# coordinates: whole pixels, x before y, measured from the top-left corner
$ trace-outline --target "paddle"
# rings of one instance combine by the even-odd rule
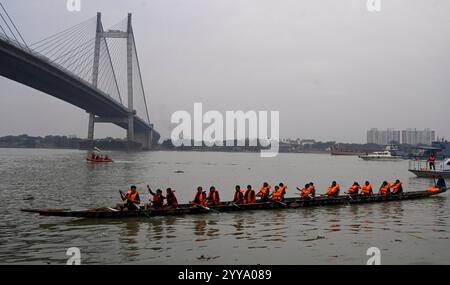
[[[287,204],[282,202],[278,200],[274,200],[273,202],[278,203],[284,206],[285,207],[287,207]]]
[[[193,203],[194,206],[197,206],[202,208],[208,211],[212,211],[218,213],[220,213],[220,211],[216,210],[206,206],[201,205],[196,203],[190,202]]]
[[[242,209],[242,208],[233,202],[230,202],[230,204],[240,209]]]

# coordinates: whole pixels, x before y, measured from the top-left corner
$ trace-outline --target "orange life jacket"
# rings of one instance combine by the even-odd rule
[[[207,199],[212,205],[216,205],[216,206],[220,205],[220,200],[219,195],[217,191],[217,190],[213,192],[209,192],[208,199]]]
[[[270,192],[271,185],[270,187],[270,185],[266,187],[262,187],[258,193],[257,196],[262,197],[260,198],[264,198],[268,196],[269,196]]]
[[[272,194],[272,195],[271,199],[277,201],[281,200],[282,196],[282,193],[279,189],[278,191],[274,191]]]
[[[371,184],[367,185],[363,185],[361,188],[361,193],[365,195],[370,195],[372,192],[372,188]]]
[[[435,162],[436,161],[436,157],[434,155],[430,155],[432,156],[429,156],[428,161],[431,162]]]
[[[389,185],[383,186],[380,188],[380,194],[384,196],[388,196],[390,193],[390,188],[389,186],[391,185],[387,184]]]
[[[328,188],[326,195],[329,196],[337,196],[339,194],[340,188],[339,184],[335,184],[337,185],[335,186],[330,185]]]
[[[199,193],[197,192],[194,199],[193,203],[196,204],[204,206],[208,205],[207,204],[206,193],[204,192]]]
[[[131,191],[130,189],[127,193],[127,196],[129,200],[137,204],[139,204],[140,201],[137,200],[138,195],[139,195],[137,191],[136,190],[134,194],[131,193]]]
[[[252,188],[251,190],[247,190],[244,195],[244,197],[245,203],[250,204],[256,203],[256,197],[255,192]]]
[[[312,191],[311,187],[307,187],[309,188],[304,188],[302,189],[300,194],[302,199],[308,199],[310,194],[311,194],[311,189]]]
[[[351,194],[358,194],[358,192],[361,187],[357,185],[353,185],[348,189],[348,193]]]
[[[400,181],[399,183],[395,183],[390,185],[390,186],[392,189],[393,194],[397,194],[401,188],[402,184]]]
[[[233,202],[239,204],[243,204],[244,202],[244,195],[240,189],[236,191],[235,192]]]
[[[435,193],[440,191],[442,189],[434,187],[431,187],[427,189],[427,192]]]

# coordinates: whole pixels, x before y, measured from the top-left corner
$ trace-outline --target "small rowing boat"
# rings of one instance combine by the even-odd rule
[[[94,159],[87,157],[86,160],[87,162],[94,163],[110,163],[114,161],[111,159]]]
[[[334,197],[318,197],[310,199],[291,198],[287,198],[282,202],[259,202],[252,204],[243,204],[237,205],[231,202],[224,202],[221,206],[203,207],[198,207],[188,204],[184,204],[175,209],[153,209],[145,210],[142,208],[136,211],[120,211],[110,208],[100,208],[76,211],[68,209],[22,209],[23,212],[36,213],[45,216],[76,217],[83,218],[116,218],[139,217],[144,217],[165,216],[169,215],[174,216],[192,214],[198,214],[239,211],[256,210],[283,209],[321,206],[357,204],[382,202],[399,201],[426,198],[446,192],[447,187],[433,192],[427,191],[404,192],[403,194],[386,196],[380,195],[373,195],[369,196],[357,195],[351,196],[345,195]]]

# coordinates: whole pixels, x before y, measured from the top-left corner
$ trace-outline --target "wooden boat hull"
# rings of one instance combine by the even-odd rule
[[[425,198],[446,192],[447,188],[436,192],[419,191],[413,192],[407,192],[400,195],[381,196],[381,195],[364,196],[360,195],[356,196],[320,197],[312,199],[287,198],[282,202],[262,202],[253,204],[237,205],[228,202],[221,206],[213,207],[208,209],[200,207],[195,207],[185,204],[176,209],[149,210],[129,211],[113,211],[107,208],[103,208],[78,211],[73,211],[66,209],[23,209],[24,212],[37,213],[43,216],[76,217],[83,218],[119,218],[136,217],[175,216],[193,214],[199,214],[225,212],[239,211],[258,210],[281,209],[311,207],[321,206],[357,204],[383,202],[409,200]]]
[[[435,178],[439,176],[440,175],[444,178],[450,178],[450,171],[442,171],[424,170],[418,170],[410,169],[409,171],[413,173],[418,177],[423,178]]]

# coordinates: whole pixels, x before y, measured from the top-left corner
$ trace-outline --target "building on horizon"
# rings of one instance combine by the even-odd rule
[[[393,129],[390,128],[386,130],[378,130],[377,128],[373,128],[367,131],[367,143],[369,144],[386,145],[395,144],[399,144],[401,140],[400,139],[400,131]]]
[[[428,128],[422,130],[413,129],[409,129],[402,131],[402,142],[403,144],[416,145],[422,144],[423,145],[431,145],[434,140],[435,142],[435,131]]]

